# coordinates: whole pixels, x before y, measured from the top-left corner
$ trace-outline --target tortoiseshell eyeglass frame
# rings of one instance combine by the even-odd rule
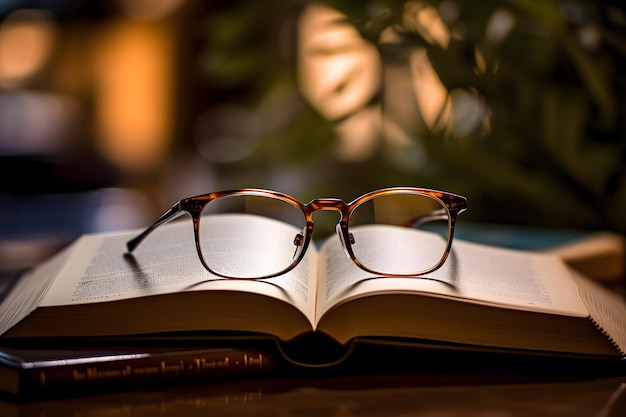
[[[370,192],[359,197],[349,203],[337,198],[317,198],[307,204],[303,204],[289,195],[270,190],[251,188],[235,190],[214,192],[187,198],[180,200],[151,225],[138,235],[127,242],[128,252],[132,252],[155,228],[187,212],[192,218],[197,253],[204,268],[214,275],[230,279],[240,279],[256,280],[270,278],[284,274],[295,268],[303,258],[312,239],[314,224],[312,214],[319,210],[340,212],[339,221],[336,226],[336,231],[339,237],[346,255],[360,268],[370,273],[386,277],[415,277],[435,271],[444,264],[450,253],[457,216],[467,209],[467,199],[463,196],[447,192],[417,187],[402,186],[381,189]],[[295,245],[300,247],[299,253],[291,264],[282,270],[272,274],[256,277],[232,277],[214,271],[206,262],[202,255],[200,243],[200,221],[203,210],[208,203],[217,199],[231,196],[251,196],[264,197],[284,201],[301,210],[306,222],[305,234],[296,236]],[[359,206],[365,202],[381,196],[395,194],[414,194],[428,196],[437,201],[445,208],[445,213],[439,211],[431,213],[435,217],[440,218],[445,215],[448,221],[448,235],[445,251],[440,261],[431,268],[415,274],[397,274],[371,270],[360,263],[354,254],[351,245],[352,237],[349,230],[349,222],[350,214]],[[411,226],[429,219],[412,219]]]

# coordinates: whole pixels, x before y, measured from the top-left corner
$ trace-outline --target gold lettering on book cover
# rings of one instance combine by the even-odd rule
[[[151,376],[170,377],[178,377],[188,373],[212,373],[232,369],[246,369],[255,368],[261,370],[265,366],[263,354],[245,354],[237,359],[227,355],[218,359],[211,359],[201,356],[186,360],[181,359],[170,361],[161,360],[157,365],[143,366],[124,365],[119,367],[103,369],[97,366],[89,366],[85,368],[75,368],[71,370],[71,379],[75,382],[83,382]],[[40,385],[45,387],[47,380],[45,371],[40,371],[39,375]]]

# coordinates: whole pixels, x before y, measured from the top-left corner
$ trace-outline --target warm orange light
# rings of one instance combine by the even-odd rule
[[[448,46],[450,39],[450,33],[448,28],[442,20],[437,10],[433,6],[421,1],[408,1],[405,5],[404,9],[403,22],[405,27],[410,28],[418,32],[424,39],[432,44],[437,44],[445,48]]]
[[[159,24],[146,24],[120,21],[115,23],[106,31],[95,48],[96,78],[96,115],[100,150],[112,161],[127,171],[147,171],[158,167],[165,157],[168,150],[168,139],[171,132],[172,102],[172,86],[173,46],[168,28]]]
[[[409,126],[408,131],[424,128],[428,131],[461,137],[469,135],[478,130],[488,132],[490,128],[490,113],[485,101],[477,92],[466,89],[454,89],[450,91],[442,82],[428,55],[426,48],[417,46],[408,52],[409,64],[407,69],[392,65],[386,68],[385,88],[386,116],[384,127],[387,141],[399,145],[409,144],[408,136],[403,126]],[[405,3],[403,19],[403,29],[419,34],[423,39],[432,44],[447,48],[453,36],[439,14],[438,10],[425,2],[412,0]],[[499,42],[506,36],[515,22],[507,12],[495,11],[485,32],[490,42]],[[497,62],[493,63],[488,62],[483,50],[476,48],[474,52],[475,64],[474,70],[478,73],[498,70]],[[381,42],[391,44],[403,42],[401,36],[391,27],[382,32]],[[419,122],[412,117],[415,112],[420,115]],[[406,92],[412,89],[412,95]]]
[[[42,11],[23,9],[15,12],[6,17],[0,27],[0,88],[13,88],[21,86],[40,70],[46,62],[51,53],[55,36],[55,27],[50,15]]]
[[[322,116],[331,121],[336,122],[336,131],[340,141],[336,150],[336,156],[343,160],[358,161],[371,156],[377,146],[377,142],[380,137],[380,108],[371,106],[372,101],[381,87],[382,68],[378,51],[374,45],[362,38],[354,26],[349,23],[347,17],[336,10],[320,4],[311,4],[301,14],[298,27],[298,79],[301,93]]]
[[[299,21],[298,42],[298,77],[302,93],[319,112],[329,120],[336,120],[344,117],[366,105],[380,88],[381,74],[380,58],[376,47],[363,39],[355,28],[347,22],[347,17],[334,9],[321,5],[310,5],[302,14]]]
[[[436,72],[432,66],[425,49],[417,49],[411,52],[410,58],[413,86],[415,92],[415,96],[420,114],[426,126],[432,131],[440,131],[449,123],[451,114],[451,109],[449,100],[448,91],[439,78]]]

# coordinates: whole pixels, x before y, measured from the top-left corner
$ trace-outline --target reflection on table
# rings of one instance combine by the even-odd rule
[[[477,416],[493,415],[508,416],[626,416],[626,377],[557,380],[534,377],[530,379],[495,379],[486,375],[457,377],[437,375],[415,375],[411,376],[341,377],[333,378],[256,380],[174,387],[152,390],[125,392],[18,404],[0,400],[0,415],[40,416],[63,415],[88,416],[125,416],[170,415],[181,416],[204,415],[333,416],[445,416],[454,415]]]

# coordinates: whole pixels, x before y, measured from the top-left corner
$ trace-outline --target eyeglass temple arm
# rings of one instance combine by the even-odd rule
[[[413,218],[409,220],[402,224],[402,225],[406,227],[410,227],[419,226],[428,222],[438,220],[446,220],[448,216],[446,209],[442,208],[433,211],[427,214]],[[465,206],[460,208],[461,209],[457,209],[457,214],[459,214],[466,210]]]
[[[425,215],[420,216],[410,219],[402,224],[402,226],[409,227],[419,226],[428,222],[438,220],[445,220],[449,217],[445,209],[439,209]]]
[[[138,235],[130,240],[126,244],[128,252],[132,252],[153,230],[162,224],[167,222],[171,220],[175,217],[182,212],[181,203],[179,201],[151,225]]]

